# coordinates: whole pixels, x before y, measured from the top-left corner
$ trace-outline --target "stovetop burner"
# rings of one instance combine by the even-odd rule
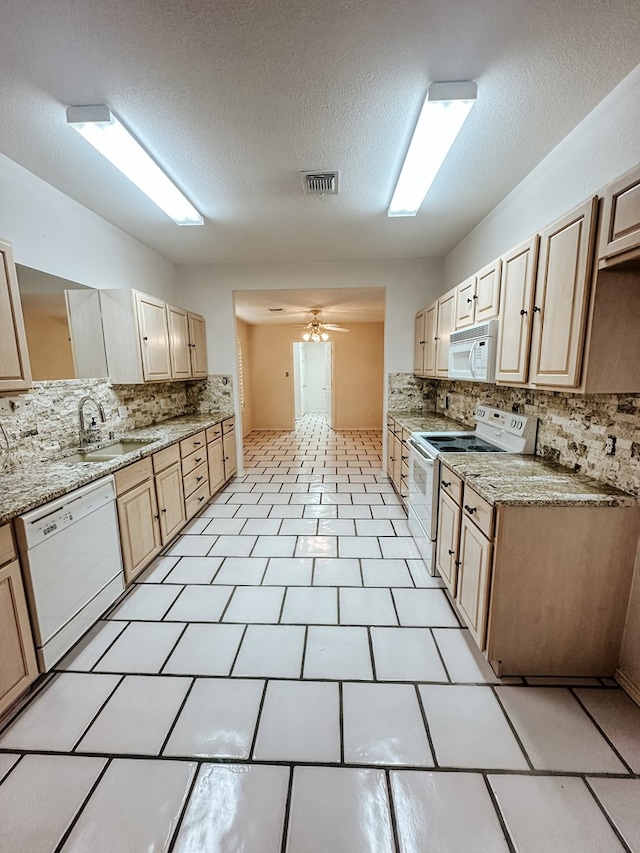
[[[504,452],[501,448],[484,440],[474,433],[468,433],[460,435],[449,435],[429,434],[421,434],[421,438],[438,451],[443,452],[480,452],[484,453],[495,452]]]

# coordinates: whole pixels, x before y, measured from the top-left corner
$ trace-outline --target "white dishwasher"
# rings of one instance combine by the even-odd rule
[[[36,643],[36,648],[41,671],[47,672],[120,595],[124,587],[113,478],[108,476],[65,495],[17,518],[15,525]]]

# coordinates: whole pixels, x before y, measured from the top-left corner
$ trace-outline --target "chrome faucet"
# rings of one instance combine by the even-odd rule
[[[90,425],[87,429],[85,424],[84,407],[87,402],[93,403],[96,408],[101,423],[105,423],[106,419],[103,407],[101,404],[89,395],[84,395],[79,402],[78,410],[79,424],[80,446],[84,446],[91,443],[99,441],[101,437],[101,431],[96,421],[95,417],[92,417]]]

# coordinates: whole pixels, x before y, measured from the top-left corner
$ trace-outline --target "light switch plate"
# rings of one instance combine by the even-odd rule
[[[126,406],[122,405],[123,406],[118,406],[117,410],[119,418],[124,419],[126,418],[128,414],[128,410]]]

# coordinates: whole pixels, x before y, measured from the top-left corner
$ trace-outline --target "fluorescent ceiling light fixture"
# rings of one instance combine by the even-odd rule
[[[417,212],[476,100],[478,87],[474,81],[444,83],[432,83],[428,90],[388,211],[389,217],[414,216]]]
[[[116,117],[104,104],[95,106],[73,106],[67,108],[67,123],[71,126],[179,225],[202,225],[205,220]]]

